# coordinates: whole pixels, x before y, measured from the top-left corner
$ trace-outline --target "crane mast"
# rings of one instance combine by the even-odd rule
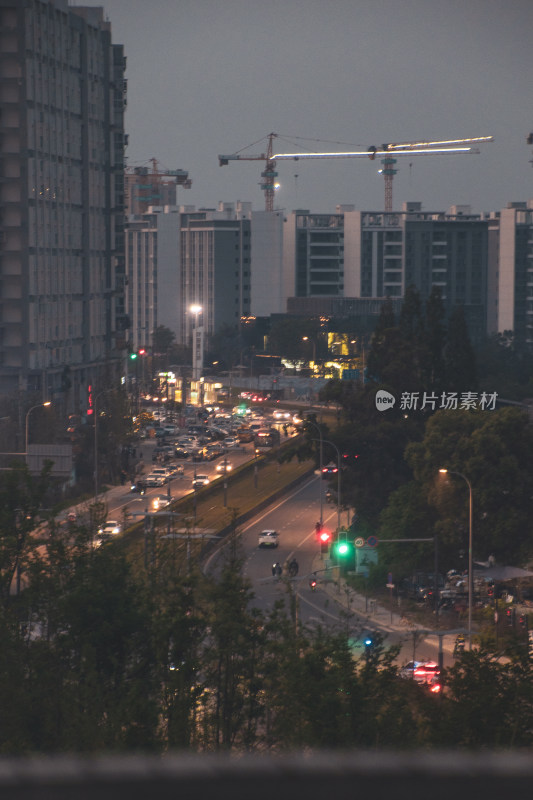
[[[239,152],[229,155],[218,155],[220,167],[226,165],[231,161],[243,160],[254,161],[265,161],[265,167],[261,174],[262,181],[260,185],[265,197],[265,210],[271,212],[274,210],[275,178],[277,177],[275,157],[273,155],[273,140],[277,137],[277,133],[270,133],[267,137],[268,142],[266,152],[259,155],[244,155]]]

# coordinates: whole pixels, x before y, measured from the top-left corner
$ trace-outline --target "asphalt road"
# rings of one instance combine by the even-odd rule
[[[418,628],[406,626],[396,605],[392,608],[380,605],[352,591],[324,559],[315,537],[315,524],[320,515],[320,493],[324,488],[322,480],[315,476],[286,497],[278,501],[240,528],[240,539],[245,565],[245,574],[251,581],[254,593],[253,605],[265,612],[271,609],[276,601],[283,600],[287,610],[296,624],[334,626],[347,630],[356,651],[362,648],[361,641],[363,634],[369,630],[379,631],[386,645],[399,645],[401,649],[398,661],[404,663],[414,658],[418,660],[438,660],[438,636],[425,636]],[[285,569],[281,579],[272,576],[272,565],[277,562],[283,566],[294,557],[298,561],[299,569],[297,577],[290,580]],[[279,544],[278,548],[264,549],[258,547],[258,534],[265,529],[273,529],[279,532]],[[336,507],[323,503],[323,516],[325,525],[335,528],[337,520]],[[451,653],[455,635],[442,636],[444,666],[452,663]],[[217,564],[224,556],[224,544],[210,558],[204,567],[208,570],[217,570]],[[309,587],[309,578],[316,571],[318,581],[315,591]]]

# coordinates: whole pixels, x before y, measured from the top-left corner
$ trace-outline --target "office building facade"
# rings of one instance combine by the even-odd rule
[[[152,347],[154,329],[162,324],[177,334],[177,324],[179,299],[179,209],[175,206],[153,207],[148,213],[140,215],[131,215],[128,219],[126,233],[126,269],[127,273],[126,310],[130,326],[128,334],[128,349],[136,352],[141,348],[148,349]]]
[[[202,327],[205,336],[212,336],[223,326],[235,327],[240,324],[241,317],[251,315],[251,240],[251,203],[237,203],[220,203],[216,209],[184,209],[180,216],[179,257],[179,301],[177,307],[177,340],[179,344],[189,345],[194,327]],[[201,315],[194,315],[190,310],[192,306],[201,306]]]
[[[439,286],[447,311],[462,304],[472,338],[477,341],[485,335],[487,324],[487,288],[488,220],[470,213],[468,207],[453,207],[446,213],[423,212],[420,203],[406,203],[400,213],[357,211],[350,207],[338,207],[336,214],[312,214],[307,210],[295,211],[286,216],[283,250],[284,271],[289,292],[284,301],[294,298],[402,298],[408,286],[415,285],[424,301],[430,295],[433,286]]]
[[[83,410],[89,387],[107,386],[120,375],[127,322],[124,301],[125,267],[124,254],[124,110],[126,101],[125,62],[123,47],[112,43],[110,24],[104,20],[103,8],[70,7],[65,0],[0,0],[0,172],[0,393],[39,392],[44,399],[63,399],[69,411]]]
[[[489,320],[489,333],[513,331],[519,341],[529,346],[533,346],[533,199],[526,202],[510,203],[491,220],[491,233],[492,237],[491,258],[489,262],[489,280],[494,288],[491,297]]]

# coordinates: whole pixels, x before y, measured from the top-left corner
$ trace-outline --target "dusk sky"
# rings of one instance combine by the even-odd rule
[[[424,210],[447,210],[451,204],[470,204],[474,212],[499,210],[509,202],[533,198],[533,148],[525,142],[533,126],[532,81],[533,67],[533,0],[224,0],[107,0],[103,3],[77,2],[70,5],[102,5],[112,26],[113,43],[124,44],[127,58],[128,100],[125,129],[129,135],[128,166],[149,165],[149,159],[156,158],[163,169],[187,169],[193,182],[191,190],[180,189],[177,202],[212,208],[220,201],[251,201],[255,210],[264,209],[264,198],[259,185],[263,162],[245,161],[218,167],[218,155],[242,151],[253,156],[266,151],[268,133],[277,132],[276,151],[365,149],[388,142],[494,136],[496,141],[480,146],[480,155],[434,156],[398,159],[393,195],[394,210],[405,201],[421,200]],[[279,184],[275,207],[287,209],[306,208],[313,212],[334,212],[336,204],[349,203],[362,210],[384,209],[384,180],[378,173],[380,165],[365,158],[278,162]]]

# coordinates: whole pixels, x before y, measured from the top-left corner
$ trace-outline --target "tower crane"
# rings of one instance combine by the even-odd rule
[[[231,161],[244,160],[265,162],[265,168],[261,175],[262,180],[260,187],[264,191],[265,199],[265,211],[273,211],[274,205],[275,184],[274,181],[278,174],[275,170],[276,166],[276,162],[273,156],[273,140],[277,137],[277,133],[271,133],[267,135],[268,143],[266,152],[259,155],[246,155],[242,154],[242,150],[230,155],[218,155],[219,166],[227,165]]]
[[[136,176],[136,183],[131,185],[137,190],[137,194],[132,198],[139,208],[139,212],[142,213],[146,211],[150,205],[157,205],[161,204],[161,188],[166,184],[173,183],[187,189],[191,189],[192,181],[189,177],[189,173],[182,169],[159,169],[159,163],[156,158],[149,159],[151,166],[151,170],[145,166],[136,166],[127,170],[127,174]]]
[[[379,147],[371,146],[365,151],[332,152],[284,153],[272,154],[271,159],[274,164],[279,160],[291,160],[322,158],[348,158],[366,157],[373,161],[378,156],[383,155],[381,162],[383,167],[379,172],[384,176],[385,186],[385,212],[392,212],[392,194],[393,178],[397,171],[395,167],[397,156],[438,155],[479,154],[479,149],[473,145],[494,141],[492,136],[479,137],[439,141],[419,141],[383,144]]]

